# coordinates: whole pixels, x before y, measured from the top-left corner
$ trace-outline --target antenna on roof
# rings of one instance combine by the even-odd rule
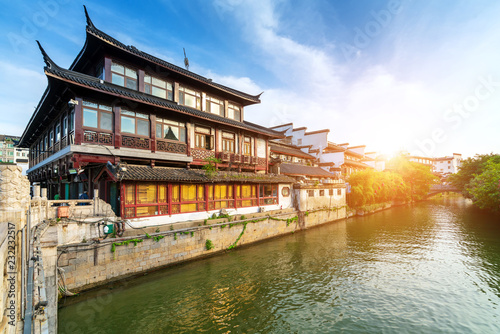
[[[185,47],[184,49],[183,47],[184,55],[184,62],[186,70],[189,70],[189,61],[186,55]]]

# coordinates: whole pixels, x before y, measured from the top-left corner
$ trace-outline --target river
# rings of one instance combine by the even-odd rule
[[[500,216],[479,211],[461,197],[445,197],[387,210],[369,216],[351,218],[236,250],[214,257],[169,268],[93,291],[62,302],[64,306],[59,311],[59,333],[189,333],[193,332],[224,333],[500,333]]]

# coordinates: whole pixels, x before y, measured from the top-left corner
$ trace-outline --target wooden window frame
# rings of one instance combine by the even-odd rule
[[[227,118],[229,118],[238,121],[242,122],[242,108],[240,105],[230,102],[228,104],[228,111]],[[235,111],[237,111],[239,116],[238,118],[236,117],[235,116]],[[231,118],[231,113],[233,114]]]
[[[121,122],[120,131],[122,135],[124,135],[135,136],[145,138],[150,138],[151,129],[150,124],[151,126],[150,116],[147,114],[139,112],[132,111],[121,108],[120,115],[120,124]],[[135,127],[135,131],[134,133],[128,132],[124,132],[123,129],[123,117],[128,118],[134,119]],[[137,133],[138,125],[138,120],[145,121],[146,119],[148,123],[147,130],[148,128],[148,133],[147,135],[139,134]],[[141,115],[148,116],[146,117],[148,118],[144,117],[137,116],[138,114]],[[131,115],[131,113],[134,113],[134,115]]]
[[[223,131],[222,130],[221,137],[221,151],[227,153],[237,153],[236,146],[236,134],[231,132]],[[234,138],[226,138],[224,137],[225,133],[226,135],[230,135]],[[232,150],[226,146],[232,146]]]
[[[239,184],[235,184],[235,189],[234,187],[236,203],[236,208],[246,207],[250,207],[259,206],[259,184]],[[243,186],[247,186],[249,185],[251,188],[251,196],[249,197],[243,197],[242,192],[242,188]],[[251,205],[245,205],[243,204],[247,201],[251,201]]]
[[[143,182],[137,181],[135,182],[129,182],[122,184],[123,200],[123,217],[127,219],[130,218],[139,218],[160,216],[164,215],[168,215],[170,211],[170,193],[169,188],[167,183],[153,182]],[[155,183],[156,191],[156,199],[155,203],[138,203],[138,186],[145,183]],[[156,207],[157,215],[145,215],[137,216],[137,207]],[[134,203],[127,203],[126,192],[126,186],[133,186],[134,199]],[[159,202],[160,194],[160,186],[162,185],[166,186],[166,202]],[[135,215],[126,215],[128,209],[132,208]],[[162,215],[161,212],[166,212]]]
[[[243,155],[248,156],[253,156],[252,148],[253,148],[252,142],[252,138],[247,136],[244,136],[243,139]]]
[[[212,130],[213,129],[202,126],[195,125],[194,131],[195,135],[194,142],[194,147],[198,149],[213,150],[214,148],[214,135],[212,134]],[[206,133],[201,130],[208,130],[207,133]],[[204,142],[204,145],[200,145],[202,141]],[[202,139],[204,136],[203,140]]]
[[[207,211],[206,208],[207,203],[206,198],[206,184],[200,184],[176,183],[171,185],[169,188],[169,198],[171,198],[171,214],[182,214],[196,212],[202,212]],[[193,200],[183,201],[183,187],[188,185],[195,186],[196,198],[197,199]],[[172,193],[174,186],[179,186],[179,192],[178,201],[174,202],[174,197]],[[182,211],[182,205],[196,205],[196,210],[192,211]],[[201,192],[204,196],[199,196]]]
[[[128,89],[134,90],[138,90],[139,86],[139,77],[138,72],[140,72],[136,69],[119,62],[112,60],[110,70],[111,83]],[[118,76],[123,78],[124,84],[122,85],[113,82],[113,76]],[[121,66],[125,69],[123,74],[115,71],[113,71],[113,65],[116,65]],[[135,81],[135,88],[131,88],[127,86],[128,81]],[[127,69],[135,72],[135,78],[128,75],[127,74]]]
[[[235,184],[231,183],[216,183],[212,184],[207,184],[206,187],[207,201],[207,205],[208,211],[214,210],[218,210],[224,208],[235,208]],[[222,198],[215,198],[215,191],[217,186],[226,186],[226,197]],[[228,187],[232,187],[229,192]],[[221,204],[223,203],[227,204],[224,206]]]
[[[82,101],[82,129],[88,129],[101,132],[112,133],[114,132],[114,119],[113,108],[109,106],[89,101]],[[96,111],[97,115],[97,127],[93,127],[84,125],[85,121],[84,114],[85,116],[85,110],[83,109],[87,109],[91,110]],[[111,129],[105,129],[101,127],[102,119],[102,114],[108,114],[111,119]],[[89,104],[93,104],[97,105],[97,107],[85,105],[85,103]],[[102,109],[105,108],[110,108],[108,109]]]
[[[156,118],[155,133],[155,135],[156,139],[169,141],[186,143],[187,138],[187,134],[186,123],[184,122],[173,121],[168,119],[158,118]],[[179,129],[179,140],[163,138],[163,136],[165,132],[165,128],[166,126],[175,127]],[[161,132],[162,136],[160,138],[158,135],[158,126],[162,127],[161,128]],[[171,124],[166,122],[177,123],[179,123],[177,125]],[[182,134],[183,132],[184,140],[182,140],[182,139]]]
[[[204,212],[216,210],[223,208],[256,207],[260,205],[271,205],[279,203],[279,197],[277,192],[279,188],[278,184],[261,184],[229,183],[196,183],[192,184],[184,183],[151,182],[135,181],[133,182],[124,182],[121,187],[122,205],[121,209],[122,215],[125,219],[136,218],[140,218],[178,214],[184,214],[196,212]],[[154,203],[138,203],[138,195],[139,185],[150,183],[155,185],[156,197]],[[196,188],[196,200],[183,200],[183,186],[194,185]],[[260,186],[270,186],[277,189],[275,195],[263,197],[260,196]],[[137,209],[142,207],[151,207],[155,208],[156,215],[137,215]],[[226,196],[223,198],[215,198],[215,190],[217,186],[226,186]],[[242,186],[251,186],[251,197],[245,197],[242,196]],[[182,211],[182,205],[191,205],[196,203],[196,211]],[[133,199],[132,203],[127,203],[127,187],[132,187]],[[165,190],[165,201],[160,203],[160,188]],[[173,196],[173,190],[178,187],[178,196]],[[265,203],[268,199],[272,199],[271,203]],[[245,203],[250,201],[250,205],[242,205]],[[222,205],[223,201],[227,205]]]
[[[144,77],[144,92],[147,94],[168,100],[172,101],[173,99],[173,84],[172,82],[167,80],[161,79],[159,77],[151,75],[152,74],[145,74]],[[165,96],[161,96],[154,94],[153,93],[153,88],[156,88],[165,92]],[[164,88],[153,83],[154,79],[161,81],[165,83],[165,88]],[[148,77],[150,78],[150,82],[146,81]],[[170,90],[169,88],[170,85]]]
[[[278,189],[279,188],[278,184],[259,184],[259,205],[274,205],[279,204],[279,200]],[[264,191],[262,190],[267,186],[271,186],[271,195],[266,195]]]
[[[178,100],[179,105],[181,105],[189,107],[194,109],[201,110],[201,98],[202,96],[201,91],[191,88],[187,86],[180,85],[179,88],[179,102]],[[196,102],[195,101],[196,106],[192,106],[185,103],[185,99],[184,95],[188,95],[194,97]],[[192,91],[194,93],[188,92],[186,92],[186,90]]]
[[[222,117],[224,117],[225,108],[224,105],[224,100],[218,98],[213,96],[207,95],[206,98],[206,112],[221,116]],[[212,109],[211,104],[212,106],[212,103],[220,106],[220,108],[219,113],[215,113],[210,109]]]
[[[70,133],[74,132],[75,128],[75,113],[73,109],[69,114],[68,117],[68,133]]]

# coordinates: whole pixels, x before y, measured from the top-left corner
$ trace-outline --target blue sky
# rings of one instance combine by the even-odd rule
[[[86,5],[95,26],[117,39],[178,65],[183,66],[183,47],[189,56],[191,71],[254,95],[264,91],[261,104],[245,108],[246,120],[269,126],[292,122],[311,131],[330,128],[329,140],[338,143],[349,142],[352,146],[366,144],[367,150],[388,153],[401,149],[427,156],[444,156],[455,152],[470,156],[479,153],[500,152],[499,128],[500,120],[500,2],[479,0],[472,1],[450,0],[431,1],[403,0],[377,1],[357,0],[256,0],[116,1],[87,1],[83,3],[67,0],[3,1],[0,19],[0,133],[21,135],[46,86],[43,61],[35,42],[39,40],[54,61],[67,68],[83,46],[85,38],[85,20],[82,4]]]

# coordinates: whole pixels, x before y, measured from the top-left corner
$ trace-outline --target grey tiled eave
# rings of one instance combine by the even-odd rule
[[[227,182],[258,183],[295,183],[294,179],[283,175],[265,174],[251,173],[245,172],[241,173],[225,171],[218,171],[217,174],[211,177],[207,177],[204,170],[164,167],[156,167],[132,165],[128,165],[126,171],[121,175],[115,175],[116,179],[132,181],[159,181],[182,182],[198,183]]]
[[[139,50],[135,46],[126,45],[105,33],[98,29],[93,25],[87,25],[86,30],[88,34],[105,41],[110,44],[125,51],[140,57],[176,72],[208,85],[237,96],[253,103],[260,103],[260,94],[256,96],[250,95],[214,82],[204,77],[178,66],[172,64],[161,59]]]
[[[54,66],[44,68],[47,75],[99,90],[102,91],[141,101],[180,112],[186,114],[220,123],[226,124],[276,138],[280,138],[284,136],[280,133],[260,126],[254,126],[247,122],[240,122],[209,113],[203,112],[199,110],[179,105],[179,104],[143,93],[112,84],[91,76]]]

